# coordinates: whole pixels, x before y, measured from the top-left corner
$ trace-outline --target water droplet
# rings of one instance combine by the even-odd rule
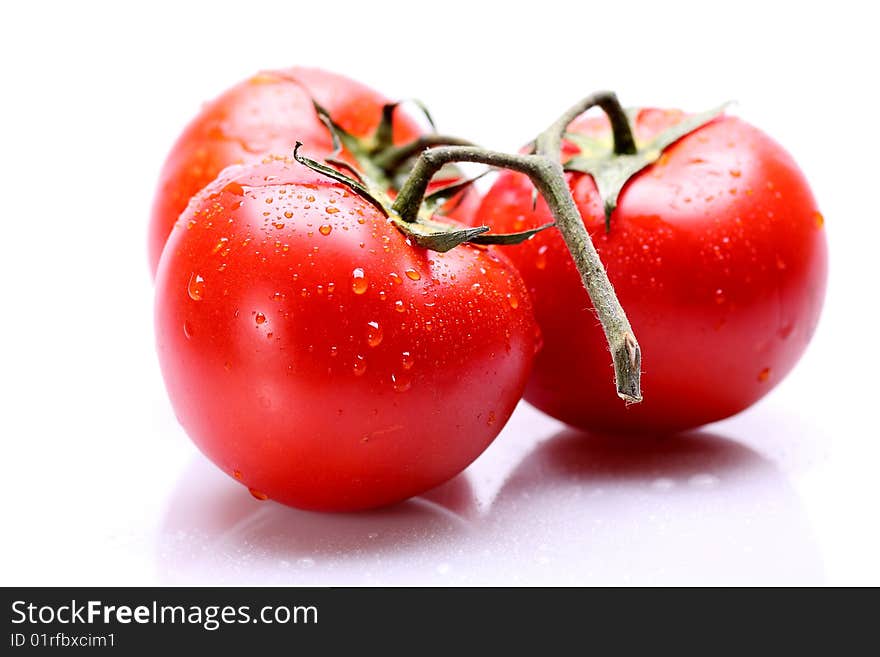
[[[195,301],[199,301],[203,298],[205,285],[204,279],[199,275],[195,273],[192,273],[187,286],[188,293],[191,299]]]
[[[355,294],[364,294],[367,290],[369,285],[362,268],[355,268],[352,273],[352,288]]]
[[[824,216],[818,211],[814,213],[814,220],[816,225],[819,229],[823,228],[824,224]]]
[[[393,272],[389,274],[389,276],[395,284],[402,284],[402,280],[399,275]]]
[[[191,339],[193,336],[193,327],[189,321],[184,321],[183,326],[183,330],[184,334],[187,339]]]
[[[338,347],[334,345],[330,347],[329,352],[331,357],[334,357],[338,355]]]
[[[328,224],[324,224],[319,227],[319,233],[324,236],[325,236],[329,235],[332,231],[332,226]]]
[[[479,296],[483,294],[483,289],[479,283],[474,283],[472,286],[472,290],[473,290],[475,294]]]
[[[490,411],[487,418],[487,426],[492,426],[496,421],[496,415],[494,411]]]
[[[407,374],[392,374],[391,377],[393,387],[395,391],[400,393],[408,391],[412,384],[411,377]]]
[[[367,342],[370,347],[376,347],[382,342],[383,336],[383,331],[377,321],[372,321],[367,323]]]
[[[401,300],[396,300],[394,304],[395,309],[396,311],[401,313],[405,312],[405,305],[403,301]]]
[[[255,315],[255,322],[257,325],[261,325],[265,323],[266,322],[266,318],[265,314],[261,312],[257,312]]]
[[[335,214],[339,212],[339,208],[330,206],[329,206],[325,208],[325,212],[329,214]]]
[[[401,355],[401,364],[404,370],[410,370],[413,366],[415,361],[412,355],[409,351],[404,351]]]
[[[265,203],[270,204],[274,203],[273,202],[273,197],[270,196],[265,198]]]
[[[237,196],[244,196],[244,190],[242,186],[237,182],[233,181],[224,186],[222,190],[223,192],[227,192]]]
[[[222,249],[228,244],[228,238],[222,236],[215,245],[212,250],[212,254],[215,254]]]
[[[357,376],[362,376],[366,372],[367,366],[364,356],[360,355],[356,355],[353,367],[354,374]]]
[[[293,217],[293,213],[289,210],[284,212],[284,217],[288,219],[290,219]]]
[[[726,300],[724,295],[724,291],[720,288],[715,290],[715,303],[719,305],[724,304]]]
[[[233,473],[233,477],[238,480],[241,480],[242,478],[242,473],[238,470],[234,470]]]
[[[538,248],[535,263],[535,267],[540,270],[544,270],[547,264],[546,253],[548,249],[548,245],[543,245]]]
[[[310,203],[315,202],[315,196],[311,195],[309,195],[306,197],[306,201]]]
[[[758,382],[766,382],[769,378],[772,370],[768,367],[766,367],[760,371],[757,378]]]
[[[408,269],[404,272],[408,279],[413,281],[417,281],[421,278],[420,274],[416,271],[412,269]]]
[[[268,495],[254,488],[249,487],[248,490],[251,495],[257,500],[264,501],[268,499]]]
[[[513,309],[517,309],[519,305],[519,303],[517,297],[511,294],[507,294],[507,298],[510,305]]]

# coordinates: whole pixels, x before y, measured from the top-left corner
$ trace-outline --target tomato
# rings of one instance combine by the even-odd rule
[[[530,403],[557,419],[584,429],[611,431],[675,431],[719,420],[745,409],[772,389],[794,366],[814,333],[823,301],[827,274],[827,250],[823,219],[807,182],[791,157],[768,136],[738,118],[723,115],[672,144],[656,163],[638,173],[624,186],[606,232],[603,208],[592,176],[582,173],[568,173],[571,192],[641,345],[643,403],[626,406],[616,398],[607,346],[571,258],[557,231],[546,231],[507,252],[529,286],[544,341],[524,396]],[[504,172],[487,194],[475,220],[499,231],[518,230],[549,221],[549,210],[542,200],[532,211],[532,186],[523,175]],[[641,110],[632,126],[638,140],[644,142],[684,117],[679,111]],[[568,129],[603,142],[610,139],[607,119],[581,118]]]
[[[232,87],[204,106],[179,137],[163,165],[152,210],[148,239],[150,267],[153,274],[171,229],[191,198],[211,181],[228,165],[239,163],[257,163],[268,154],[288,155],[297,140],[302,141],[312,154],[322,158],[332,153],[333,145],[330,131],[318,118],[311,99],[317,100],[328,112],[336,123],[354,136],[367,137],[378,127],[386,99],[366,86],[340,75],[317,69],[295,67],[283,70],[262,72]],[[421,133],[417,124],[400,111],[394,117],[394,142],[401,143],[413,139]]]
[[[305,509],[354,510],[393,503],[432,488],[460,472],[489,445],[509,417],[522,394],[534,356],[536,328],[527,290],[515,269],[496,248],[463,245],[442,254],[414,247],[380,210],[344,186],[291,160],[273,159],[251,167],[231,167],[193,199],[181,217],[164,250],[157,273],[155,313],[158,354],[169,395],[180,422],[201,450],[224,471],[251,489],[254,495]]]

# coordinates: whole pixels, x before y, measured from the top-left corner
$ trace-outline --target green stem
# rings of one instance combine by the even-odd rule
[[[536,153],[559,160],[562,139],[569,124],[582,114],[593,107],[598,106],[605,112],[611,124],[614,144],[614,154],[619,155],[632,155],[637,153],[637,148],[628,117],[614,92],[608,91],[600,91],[586,97],[571,107],[563,114],[543,133],[536,139]]]
[[[618,396],[628,402],[641,402],[640,380],[641,352],[631,327],[588,233],[572,196],[558,155],[562,136],[566,127],[578,114],[568,117],[576,107],[572,109],[537,139],[538,154],[509,154],[472,147],[445,146],[423,151],[400,191],[392,208],[404,221],[411,222],[416,220],[421,203],[431,178],[445,164],[456,162],[473,162],[513,170],[527,175],[545,199],[580,274],[583,283],[591,299],[611,350]],[[555,149],[556,156],[551,157],[545,153]]]
[[[405,162],[412,157],[431,147],[451,145],[460,146],[475,146],[470,141],[452,136],[434,133],[430,133],[419,137],[403,145],[388,148],[373,157],[374,163],[386,172],[394,172]]]
[[[533,177],[540,165],[541,158],[536,156],[511,154],[489,150],[474,146],[443,146],[423,151],[398,194],[392,207],[402,220],[412,223],[417,220],[420,207],[431,179],[444,165],[455,162],[468,162],[479,163],[494,167],[510,169]]]

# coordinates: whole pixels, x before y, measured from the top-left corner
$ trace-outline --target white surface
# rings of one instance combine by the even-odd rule
[[[13,3],[0,26],[2,222],[0,226],[3,334],[0,344],[3,532],[1,584],[294,583],[298,584],[425,583],[879,583],[880,447],[877,424],[876,282],[880,211],[875,200],[880,139],[872,118],[880,106],[873,70],[880,59],[875,30],[864,3],[836,2],[824,9],[740,2],[718,10],[701,3],[601,4],[544,2],[529,11],[493,11],[476,3],[354,3],[351,17],[321,15],[327,3],[226,4],[151,6]],[[702,109],[735,97],[738,113],[786,144],[807,173],[822,207],[831,245],[831,277],[824,317],[808,355],[774,393],[748,412],[681,440],[662,453],[649,443],[634,449],[573,435],[524,404],[488,451],[463,475],[432,495],[380,512],[357,515],[315,515],[255,501],[198,455],[172,417],[153,353],[151,291],[145,252],[146,219],[158,169],[171,142],[202,101],[262,67],[317,63],[363,80],[392,95],[427,101],[444,131],[475,137],[489,146],[514,149],[578,96],[603,86],[616,88],[626,103]],[[555,58],[551,66],[530,59],[528,44]],[[440,34],[444,48],[430,47],[430,33]]]

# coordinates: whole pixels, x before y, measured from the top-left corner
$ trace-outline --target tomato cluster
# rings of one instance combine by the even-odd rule
[[[583,286],[586,276],[603,274],[574,264],[567,241],[553,228],[531,234],[555,218],[559,199],[535,200],[536,177],[504,171],[483,198],[464,184],[449,186],[454,200],[439,217],[444,187],[420,204],[417,216],[401,218],[392,204],[408,169],[414,179],[437,143],[411,118],[370,88],[334,74],[308,68],[260,73],[208,103],[180,136],[162,170],[150,227],[150,257],[156,279],[156,339],[162,372],[178,419],[204,454],[258,497],[313,510],[355,510],[393,503],[438,485],[467,467],[496,437],[522,396],[548,414],[581,428],[611,431],[675,431],[726,417],[751,405],[792,368],[808,343],[821,310],[827,266],[823,221],[806,181],[790,157],[770,138],[741,120],[721,115],[695,126],[652,155],[619,191],[611,211],[600,176],[576,169],[586,150],[599,150],[612,162],[612,127],[606,119],[582,118],[569,125],[561,163],[570,169],[563,179],[641,345],[644,402],[626,405],[615,396],[608,347]],[[685,119],[681,112],[643,110],[632,117],[633,153]],[[381,168],[393,159],[407,170]],[[293,155],[296,141],[310,157]],[[462,160],[474,154],[462,145]]]

